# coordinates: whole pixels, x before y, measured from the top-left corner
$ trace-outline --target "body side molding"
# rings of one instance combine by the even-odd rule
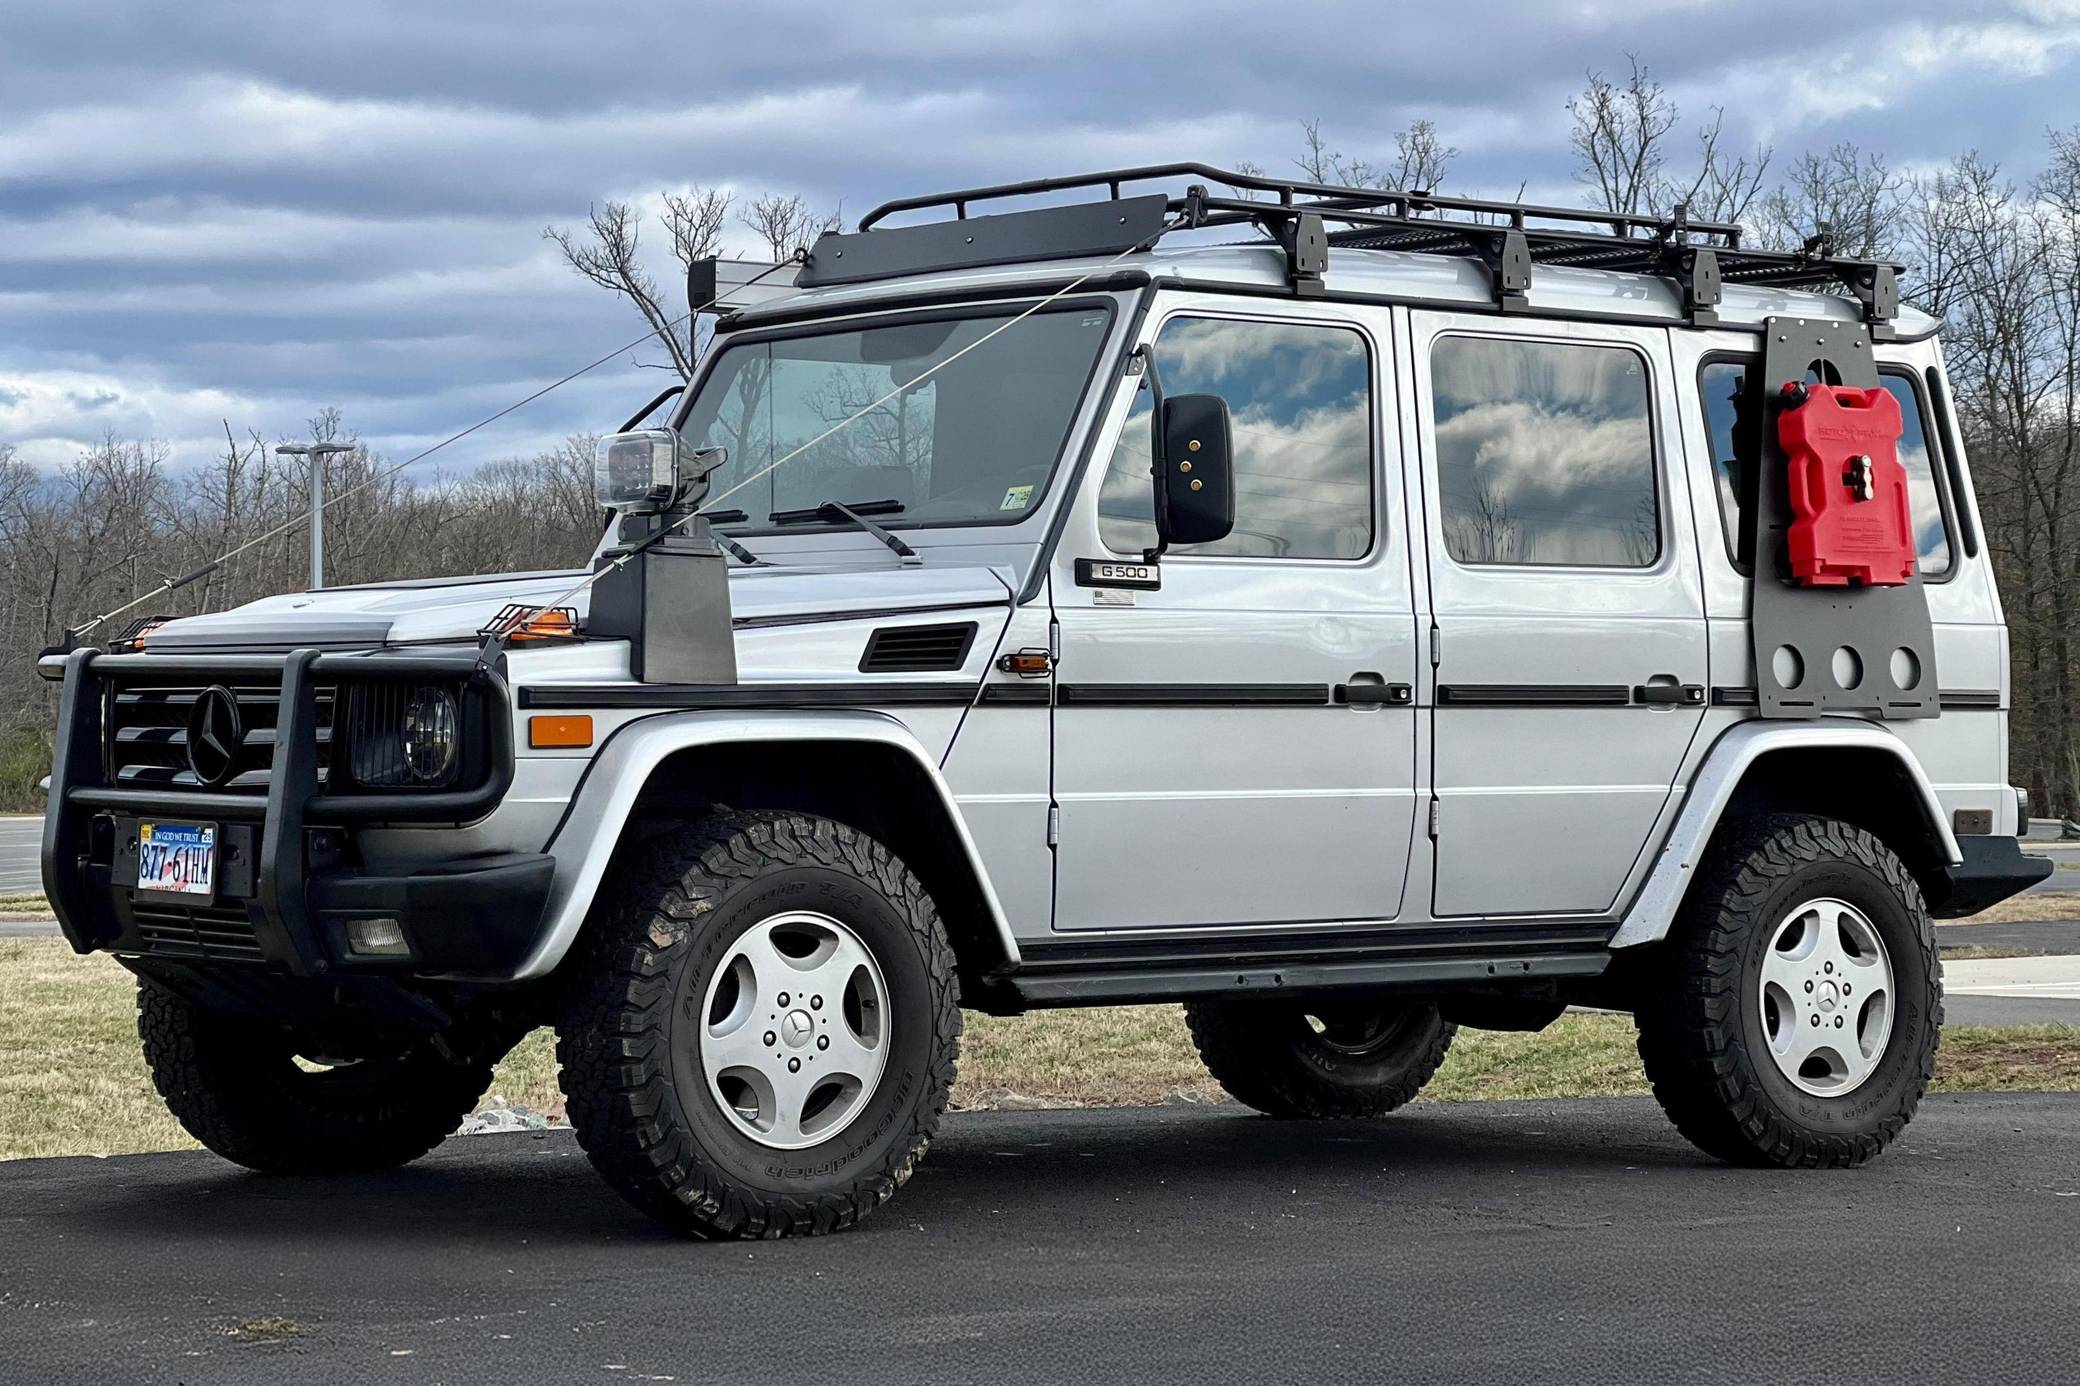
[[[1941,804],[1916,757],[1898,737],[1873,724],[1831,716],[1804,723],[1753,720],[1736,723],[1713,745],[1693,777],[1686,799],[1648,877],[1609,943],[1612,950],[1655,942],[1665,937],[1708,847],[1721,816],[1750,766],[1765,754],[1782,749],[1845,749],[1869,751],[1894,757],[1915,785],[1924,819],[1949,865],[1962,862],[1961,852]]]
[[[689,749],[730,744],[815,741],[865,743],[889,747],[911,757],[937,791],[952,834],[967,858],[1009,966],[1018,966],[1021,954],[980,856],[937,765],[906,727],[890,717],[865,711],[782,712],[747,710],[736,713],[661,713],[626,724],[601,749],[573,798],[569,811],[543,850],[555,859],[555,871],[537,944],[522,964],[514,980],[538,979],[554,969],[576,939],[623,827],[650,777],[670,755]]]

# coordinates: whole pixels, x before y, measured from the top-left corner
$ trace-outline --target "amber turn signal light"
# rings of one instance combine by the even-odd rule
[[[591,746],[593,739],[592,716],[582,714],[572,715],[536,715],[529,718],[529,746],[536,749],[555,748],[581,748]]]

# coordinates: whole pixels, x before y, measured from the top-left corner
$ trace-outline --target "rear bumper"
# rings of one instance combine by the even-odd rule
[[[1943,885],[1930,890],[1929,913],[1936,918],[1955,918],[1970,915],[2029,888],[2051,875],[2055,865],[2049,857],[2022,853],[2017,838],[1963,835],[1956,838],[1963,860],[1944,869]]]
[[[303,977],[356,973],[493,979],[511,976],[536,942],[554,865],[546,854],[481,856],[389,874],[354,864],[350,832],[356,824],[470,822],[495,809],[513,779],[509,701],[500,675],[453,656],[341,656],[301,650],[284,656],[189,657],[109,656],[83,650],[68,656],[42,846],[42,871],[47,897],[68,941],[79,952],[110,951],[185,962],[262,964]],[[467,790],[419,794],[326,792],[319,777],[314,679],[349,679],[356,674],[483,679],[490,772]],[[106,677],[137,671],[205,678],[280,679],[280,697],[272,763],[264,795],[110,785],[102,742]],[[137,826],[141,816],[212,823],[218,828],[216,895],[203,901],[139,893],[137,887]],[[366,919],[395,920],[405,937],[406,951],[358,955],[349,946],[349,924]]]

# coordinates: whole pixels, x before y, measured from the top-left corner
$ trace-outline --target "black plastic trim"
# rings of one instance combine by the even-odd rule
[[[1550,707],[1561,706],[1584,707],[1627,706],[1632,704],[1632,689],[1624,685],[1444,684],[1437,685],[1436,696],[1439,707]]]
[[[537,685],[520,689],[519,704],[523,708],[662,708],[666,709],[926,705],[969,705],[975,701],[980,687],[975,681],[865,681],[696,685],[666,684],[642,685]]]
[[[1057,686],[1057,703],[1066,706],[1329,706],[1332,692],[1328,684],[1194,684],[1064,683]]]
[[[1556,977],[1599,975],[1608,965],[1608,924],[1496,927],[1492,926],[1346,930],[1271,938],[1127,939],[1024,944],[1022,965],[1003,980],[1024,1005],[1038,1007],[1167,1000],[1195,996],[1272,992],[1299,994],[1354,987],[1420,990],[1428,986],[1494,985]]]
[[[984,705],[1029,706],[1047,706],[1052,702],[1050,686],[1045,683],[1034,682],[1030,683],[987,683],[982,687],[979,702]]]
[[[858,664],[860,673],[915,673],[959,670],[965,663],[979,631],[978,622],[970,622],[879,627],[870,634]],[[950,637],[953,641],[947,651],[924,663],[905,664],[901,667],[880,667],[887,661],[897,659],[889,650],[888,641],[927,636]]]
[[[403,972],[415,975],[509,976],[516,972],[538,940],[540,921],[554,875],[555,858],[542,854],[508,854],[443,862],[401,877],[350,870],[313,874],[309,888],[312,924],[333,964],[342,970]],[[412,952],[396,956],[355,956],[347,947],[346,926],[352,919],[389,916],[401,922]]]
[[[1968,835],[1957,838],[1963,862],[1943,868],[1942,886],[1930,891],[1929,914],[1940,919],[1969,916],[2020,892],[2051,875],[2055,865],[2049,857],[2022,853],[2017,838]]]

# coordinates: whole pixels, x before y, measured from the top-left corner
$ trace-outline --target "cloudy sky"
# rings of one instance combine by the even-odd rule
[[[888,195],[1182,156],[1286,168],[1309,116],[1349,155],[1391,150],[1391,132],[1425,116],[1462,152],[1447,186],[1576,200],[1562,104],[1590,66],[1618,70],[1636,52],[1693,119],[1723,103],[1731,131],[1789,152],[1849,139],[1911,167],[1974,146],[2026,175],[2048,127],[2079,121],[2080,0],[1855,0],[1830,6],[1824,35],[1809,20],[1813,5],[1772,0],[1555,0],[1103,3],[625,3],[607,11],[518,0],[482,8],[385,0],[319,5],[0,0],[0,442],[47,466],[111,429],[196,455],[231,426],[283,436],[328,404],[389,457],[402,458],[636,334],[629,310],[564,270],[539,235],[604,198],[643,199],[693,183],[794,191],[856,214]],[[569,430],[610,427],[663,380],[639,351],[456,447],[440,460],[452,468],[529,450]]]

